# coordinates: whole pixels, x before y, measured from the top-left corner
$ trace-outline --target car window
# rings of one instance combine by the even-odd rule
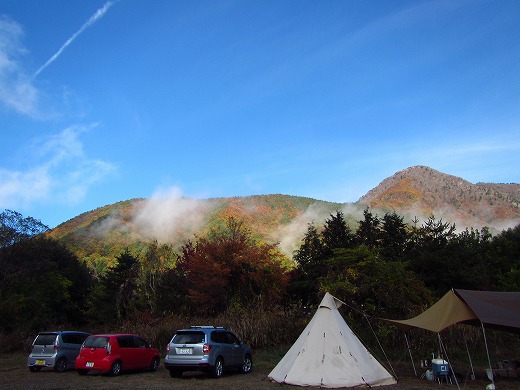
[[[118,343],[120,348],[134,348],[134,338],[131,336],[118,336],[117,339]]]
[[[226,337],[228,341],[228,343],[233,344],[240,344],[240,340],[232,333],[228,332],[226,333]]]
[[[147,348],[148,344],[146,341],[139,337],[135,336],[134,336],[133,340],[135,349],[136,348]]]
[[[76,333],[66,333],[61,336],[64,343],[75,344],[82,344],[86,337],[84,335]]]
[[[211,335],[211,339],[212,341],[217,343],[232,344],[239,343],[238,340],[232,333],[223,331],[213,331]]]
[[[222,336],[222,332],[217,331],[213,331],[212,333],[211,331],[211,335],[210,337],[212,342],[219,343],[223,343],[224,341]]]
[[[205,342],[205,336],[204,332],[196,331],[188,331],[184,332],[177,332],[173,338],[171,343],[178,344],[196,344]]]
[[[55,334],[39,334],[36,339],[34,343],[36,345],[50,345],[55,343],[57,335]]]
[[[107,344],[108,344],[109,338],[107,337],[93,336],[95,337],[91,337],[87,338],[84,344],[84,347],[89,348],[106,348]]]
[[[232,333],[228,332],[220,332],[219,331],[221,340],[220,342],[227,344],[238,344],[238,340]]]

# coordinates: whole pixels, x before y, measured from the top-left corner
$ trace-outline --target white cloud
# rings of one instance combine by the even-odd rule
[[[81,26],[79,30],[70,37],[51,58],[35,72],[34,77],[38,76],[43,70],[56,60],[69,45],[72,44],[75,39],[88,28],[104,16],[104,15],[108,10],[115,2],[113,1],[108,1],[100,8]]]
[[[90,128],[81,126],[65,128],[62,132],[39,142],[35,142],[30,150],[25,151],[30,166],[25,170],[11,170],[0,167],[0,208],[12,208],[27,207],[34,203],[53,204],[76,204],[83,200],[92,186],[115,172],[116,168],[111,163],[88,157],[84,151],[79,135]]]
[[[39,92],[34,86],[20,64],[20,59],[26,52],[21,43],[21,39],[23,36],[23,29],[18,23],[5,16],[0,16],[0,103],[11,109],[23,114],[34,116],[36,115],[36,108],[39,96]]]
[[[207,202],[202,202],[198,200],[187,198],[183,196],[180,189],[174,187],[172,188],[158,190],[151,198],[147,199],[144,205],[136,216],[133,222],[140,234],[150,239],[156,239],[162,242],[171,242],[180,238],[184,238],[196,233],[204,226],[207,213]]]
[[[7,208],[14,209],[20,207],[24,207],[31,203],[44,199],[48,196],[50,184],[50,178],[45,167],[36,167],[25,172],[17,171],[11,171],[0,168],[0,208]]]

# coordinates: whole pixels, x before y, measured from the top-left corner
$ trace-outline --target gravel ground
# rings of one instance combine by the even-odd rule
[[[182,378],[170,378],[169,373],[162,365],[157,372],[140,372],[124,373],[117,377],[111,377],[90,373],[86,376],[80,376],[74,371],[57,374],[50,370],[43,370],[32,374],[25,365],[26,361],[26,356],[22,354],[5,354],[0,356],[0,389],[164,389],[197,389],[205,388],[230,390],[235,389],[294,389],[298,387],[273,383],[265,379],[273,367],[264,362],[256,362],[253,371],[249,374],[230,373],[219,379],[214,379],[201,373],[185,373]],[[396,370],[399,376],[399,380],[397,385],[382,387],[386,390],[439,389],[445,388],[458,389],[456,384],[441,384],[416,377],[405,368]],[[482,370],[477,379],[458,384],[460,389],[469,390],[484,390],[489,382]],[[501,390],[520,390],[520,378],[510,377],[496,380],[496,389]]]

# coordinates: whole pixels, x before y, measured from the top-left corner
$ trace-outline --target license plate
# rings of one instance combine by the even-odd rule
[[[45,365],[45,360],[36,360],[36,365]]]
[[[192,354],[192,348],[178,348],[177,352],[178,354],[182,354],[185,355],[183,354],[189,355],[187,354]]]
[[[86,365],[86,367],[94,367],[94,362],[87,362]]]

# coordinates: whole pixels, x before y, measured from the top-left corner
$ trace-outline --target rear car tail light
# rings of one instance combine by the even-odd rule
[[[170,344],[168,344],[166,348],[166,352],[169,353],[170,351]]]
[[[203,347],[203,353],[205,354],[209,354],[211,349],[211,344],[204,344]]]

